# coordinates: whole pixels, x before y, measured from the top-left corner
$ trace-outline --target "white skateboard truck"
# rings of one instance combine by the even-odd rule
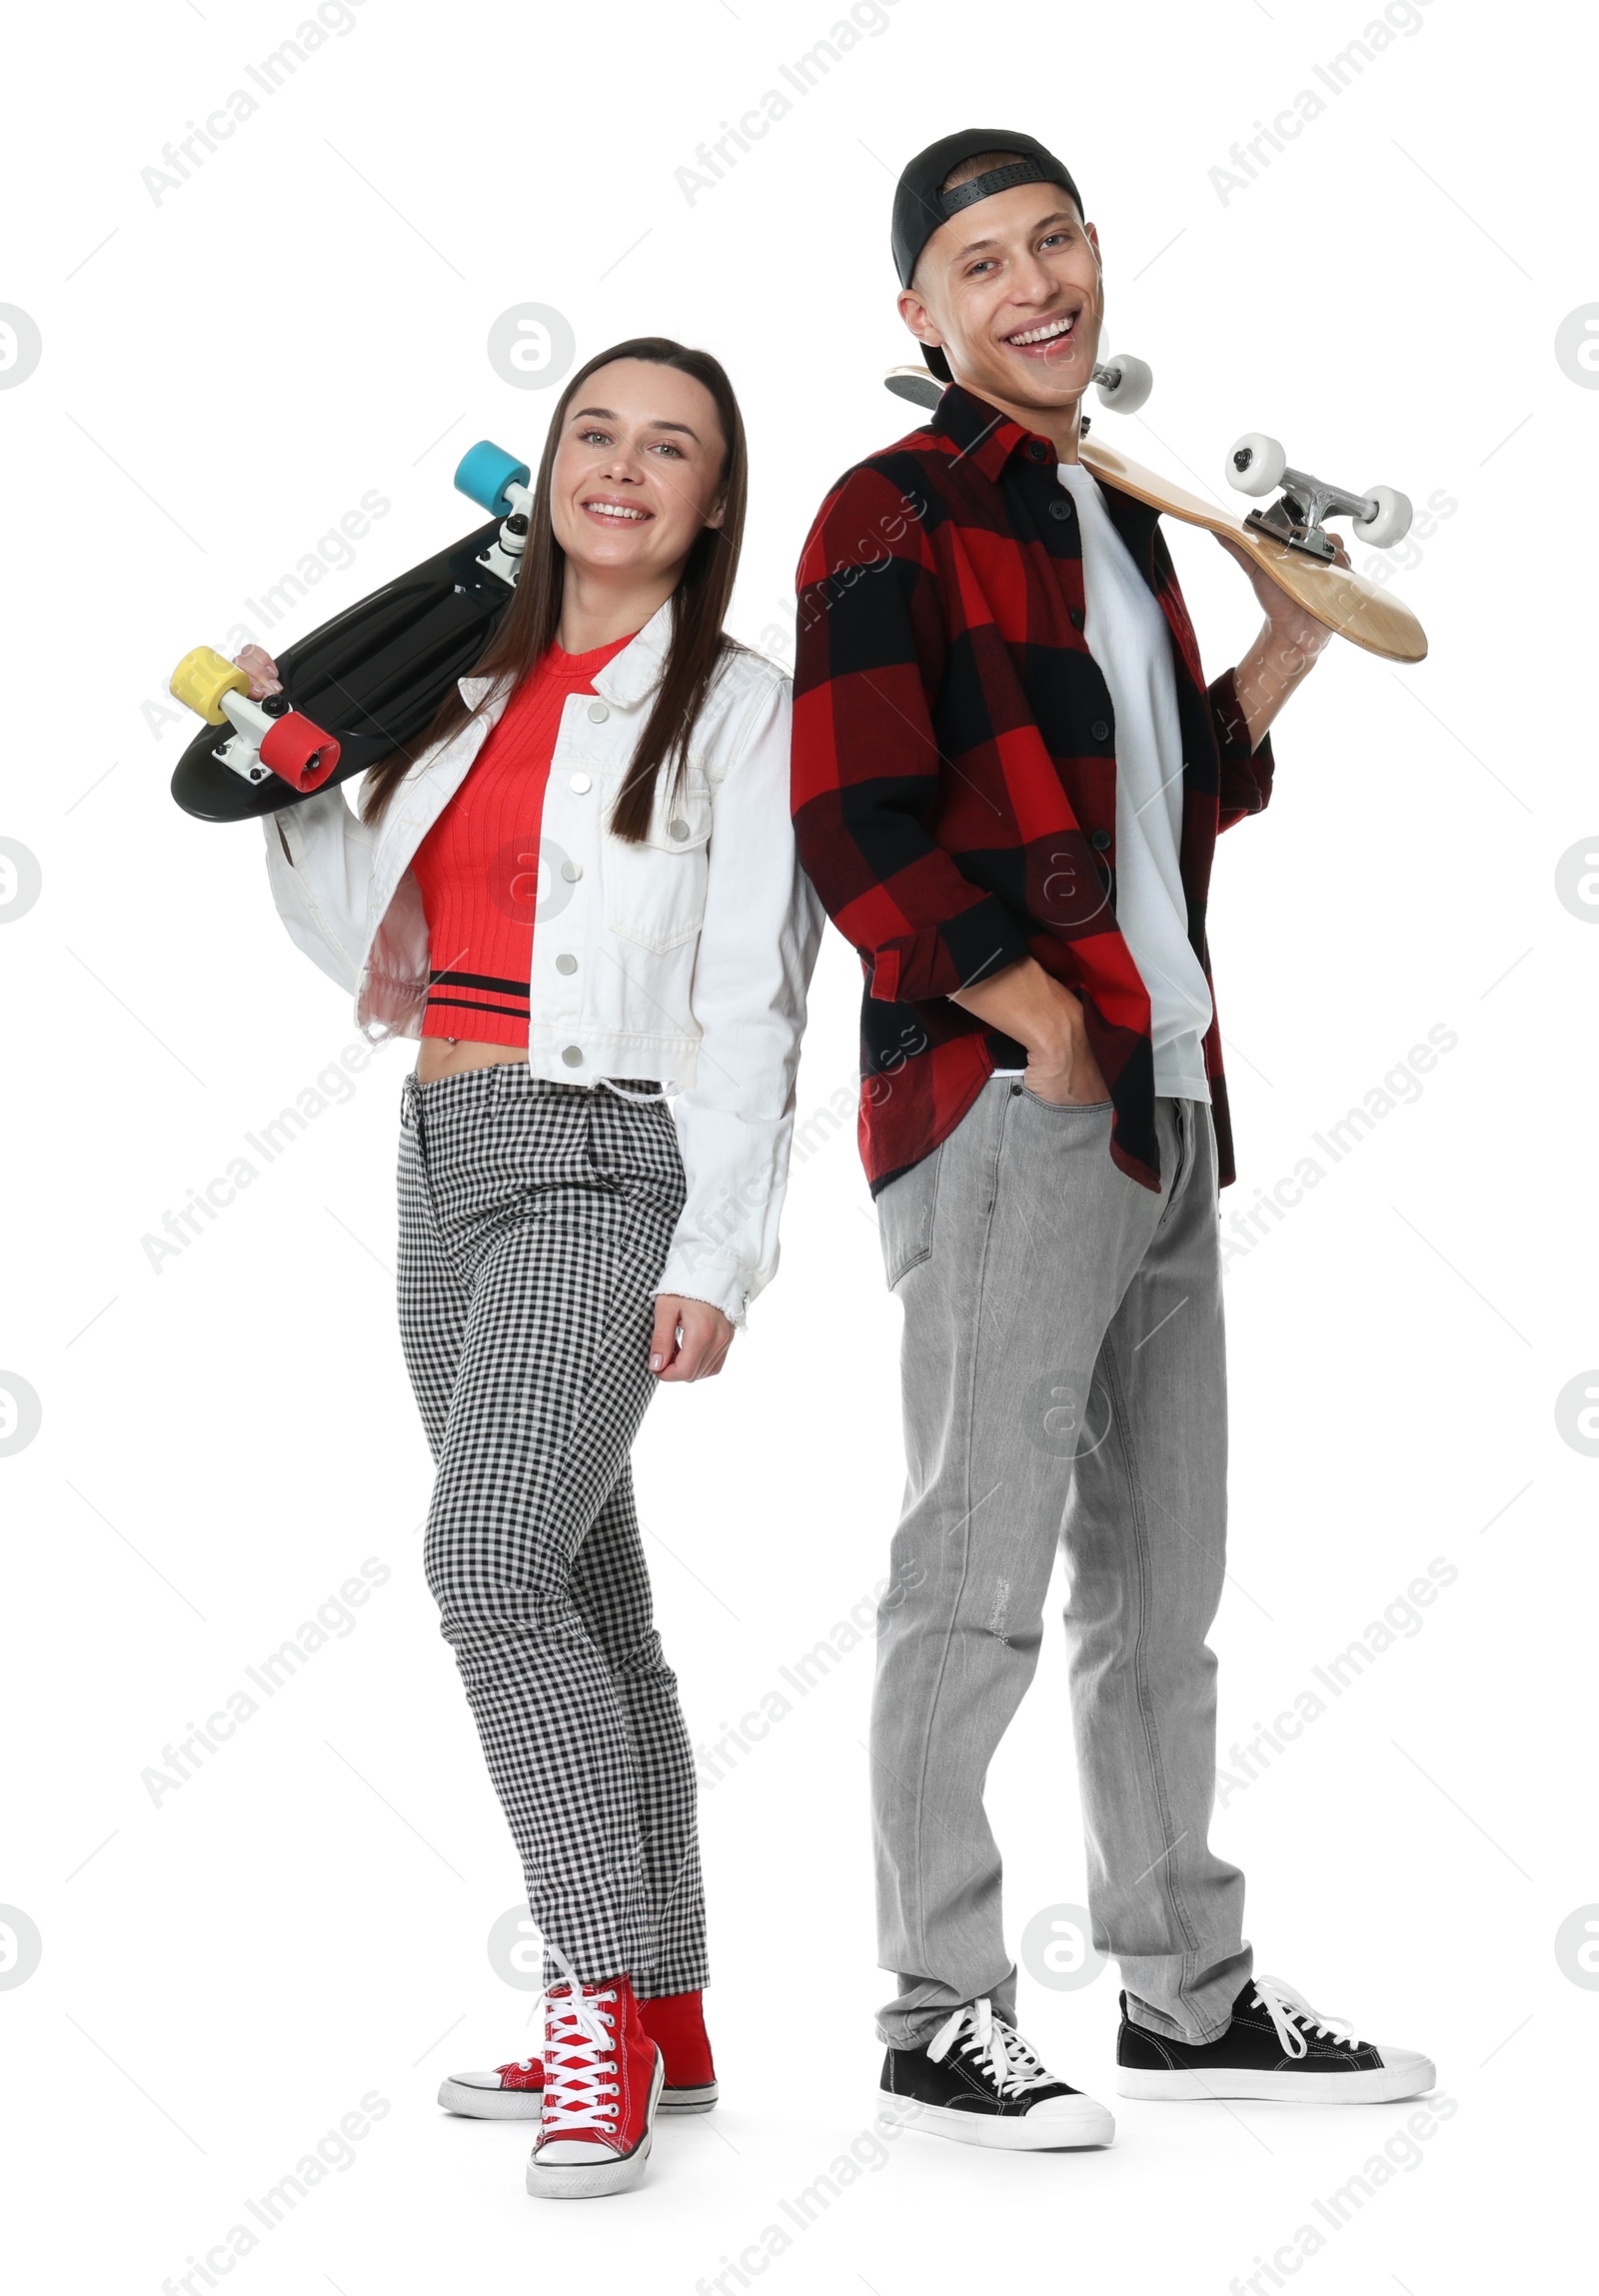
[[[340,762],[341,743],[292,707],[281,692],[258,701],[249,697],[249,675],[211,648],[202,646],[186,655],[172,674],[168,690],[212,727],[230,726],[229,738],[212,752],[219,763],[253,787],[276,776],[298,795],[309,795],[327,784]]]
[[[533,501],[530,467],[488,441],[482,441],[469,450],[456,471],[454,483],[458,490],[502,521],[498,537],[477,559],[477,565],[511,585],[516,583],[530,530]]]

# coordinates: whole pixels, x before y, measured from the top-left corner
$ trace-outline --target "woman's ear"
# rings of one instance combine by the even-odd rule
[[[704,522],[706,527],[712,529],[720,529],[724,524],[727,507],[726,496],[720,497],[713,508],[708,514]]]

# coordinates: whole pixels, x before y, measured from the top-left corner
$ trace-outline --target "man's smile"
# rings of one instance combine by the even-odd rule
[[[1083,306],[1079,305],[1068,312],[1061,312],[1046,320],[1035,322],[1028,327],[1010,332],[1000,338],[1004,346],[1026,357],[1037,360],[1055,355],[1071,341]]]

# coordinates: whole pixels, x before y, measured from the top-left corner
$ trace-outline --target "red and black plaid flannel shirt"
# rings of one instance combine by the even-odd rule
[[[1116,771],[1109,689],[1087,648],[1079,524],[1052,445],[953,385],[927,425],[852,468],[827,495],[800,555],[792,795],[800,858],[829,914],[863,959],[860,1148],[873,1194],[936,1148],[969,1109],[994,1067],[1022,1067],[1026,1052],[948,999],[1029,954],[1081,999],[1088,1038],[1114,1103],[1110,1151],[1118,1166],[1150,1188],[1159,1182],[1149,999],[1114,918]],[[1252,754],[1230,672],[1205,689],[1195,638],[1154,511],[1105,486],[1107,511],[1161,607],[1170,629],[1185,768],[1179,857],[1190,941],[1209,979],[1204,910],[1216,833],[1267,804],[1274,765],[1267,740]],[[1234,1171],[1216,1023],[1203,1045],[1224,1182]]]

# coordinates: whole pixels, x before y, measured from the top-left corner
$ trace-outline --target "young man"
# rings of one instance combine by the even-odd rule
[[[1015,1972],[1003,1945],[999,1857],[982,1806],[987,1765],[1033,1673],[1055,1541],[1066,1549],[1072,1699],[1095,1942],[1121,1965],[1120,2094],[1144,2097],[1404,2098],[1432,2085],[1433,2066],[1415,2052],[1374,2047],[1253,1967],[1241,1933],[1243,1876],[1206,1846],[1214,1776],[1215,1666],[1206,1642],[1223,1577],[1226,1423],[1217,1189],[1234,1175],[1205,938],[1206,893],[1216,832],[1265,807],[1274,768],[1266,730],[1327,636],[1250,568],[1267,623],[1241,663],[1207,687],[1155,512],[1096,482],[1077,459],[1081,400],[1090,382],[1103,310],[1098,242],[1065,166],[1028,136],[978,129],[934,143],[903,171],[892,213],[901,316],[946,390],[929,425],[851,469],[823,503],[800,559],[793,787],[800,858],[864,968],[860,1137],[891,1285],[904,1305],[902,1384],[908,1479],[880,1636],[871,1739],[881,1961],[899,1987],[881,2013],[884,2094],[914,2101],[916,2126],[978,2144],[1025,2150],[1109,2141],[1110,2113],[1047,2071],[1014,2028]]]

